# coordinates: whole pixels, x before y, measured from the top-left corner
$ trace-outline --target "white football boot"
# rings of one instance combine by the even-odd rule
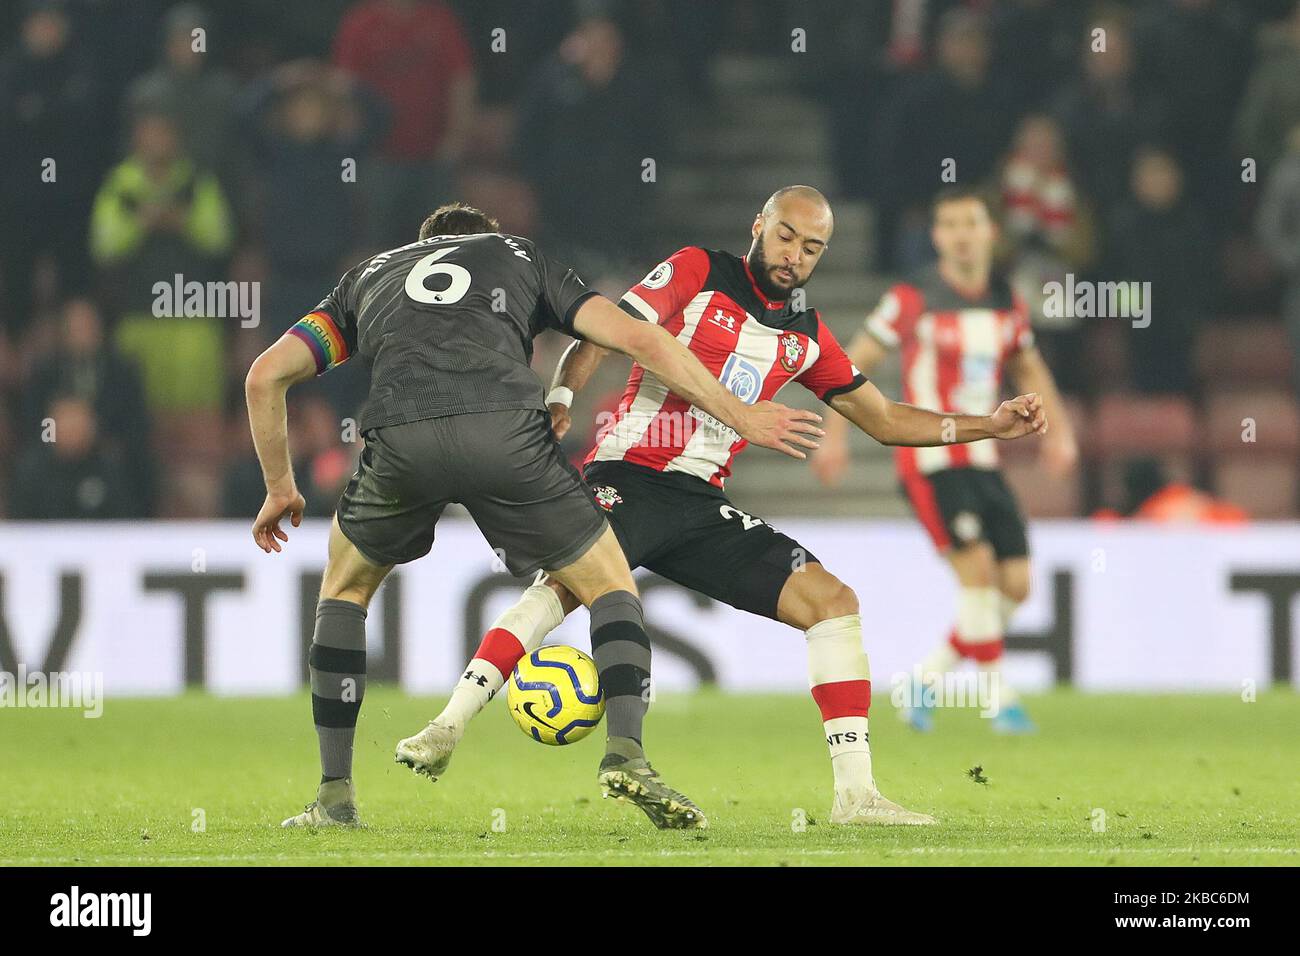
[[[427,776],[432,781],[436,781],[447,769],[459,736],[446,726],[432,720],[424,730],[415,735],[402,740],[397,745],[395,755],[396,762],[407,766],[417,773]]]
[[[323,783],[319,786],[317,799],[307,806],[303,812],[283,821],[281,826],[285,828],[316,828],[340,826],[351,828],[357,828],[362,826],[356,806],[355,791],[350,777]]]
[[[908,810],[884,797],[878,790],[855,792],[837,791],[831,814],[831,822],[842,825],[934,825],[937,821],[930,815]]]

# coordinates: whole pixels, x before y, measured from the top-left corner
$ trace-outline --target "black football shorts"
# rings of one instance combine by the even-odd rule
[[[1023,557],[1028,554],[1025,522],[1012,492],[999,471],[975,468],[957,468],[906,476],[902,482],[904,492],[935,545],[942,552],[983,541],[991,545],[998,560]]]
[[[431,550],[437,521],[448,503],[462,503],[512,574],[522,575],[561,568],[580,558],[608,527],[603,513],[593,502],[575,467],[565,459],[551,431],[549,415],[541,410],[525,409],[451,415],[367,430],[359,466],[342,495],[336,514],[340,529],[367,559],[379,565],[401,564],[420,558]]]
[[[631,568],[643,567],[682,586],[742,610],[776,620],[777,605],[782,588],[794,570],[818,560],[796,541],[764,521],[736,508],[721,489],[695,476],[673,472],[662,472],[626,462],[592,462],[583,473],[594,499],[606,512]]]

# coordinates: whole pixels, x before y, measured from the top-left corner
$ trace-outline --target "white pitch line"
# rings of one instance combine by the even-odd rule
[[[263,854],[132,857],[100,856],[86,858],[58,857],[0,858],[0,865],[70,865],[102,862],[154,864],[236,862],[262,863],[328,859],[355,856],[377,860],[417,859],[422,860],[562,859],[587,853],[610,858],[639,857],[695,858],[728,855],[739,856],[773,855],[808,856],[845,856],[864,852],[881,851],[886,855],[961,855],[1066,854],[1095,856],[1125,854],[1299,854],[1299,849],[1280,847],[1241,847],[1211,846],[1168,848],[1153,847],[1113,848],[1012,847],[1000,846],[986,849],[921,847],[884,849],[879,847],[798,849],[794,848],[730,848],[679,850],[526,851],[513,853],[496,851],[410,852],[325,852],[310,854]]]

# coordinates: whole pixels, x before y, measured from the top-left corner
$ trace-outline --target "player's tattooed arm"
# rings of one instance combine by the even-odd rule
[[[583,389],[596,369],[609,351],[589,341],[574,341],[565,351],[558,362],[546,400],[552,421],[552,428],[557,439],[562,439],[571,427],[570,407],[575,394]]]
[[[286,334],[254,360],[246,379],[245,388],[251,432],[267,490],[266,499],[255,520],[252,531],[255,543],[266,552],[281,551],[279,541],[287,541],[287,534],[279,526],[286,516],[296,528],[300,523],[306,503],[296,486],[289,452],[286,403],[287,390],[294,384],[311,379],[317,374],[317,361],[308,345],[295,336]]]
[[[821,447],[813,457],[810,464],[814,473],[825,486],[836,486],[842,480],[849,467],[850,457],[848,442],[849,419],[839,414],[828,417],[825,425],[825,434]],[[849,343],[845,351],[852,364],[864,375],[869,377],[887,354],[885,346],[877,339],[864,331],[859,331]]]
[[[1047,421],[1041,397],[1036,394],[1022,395],[1002,403],[992,415],[984,416],[940,413],[887,399],[870,381],[851,391],[835,396],[830,403],[833,408],[873,438],[885,445],[928,446],[970,442],[988,438],[1012,439],[1047,431]]]
[[[1036,347],[1019,349],[1007,362],[1006,369],[1015,388],[1021,392],[1033,392],[1042,396],[1044,408],[1049,415],[1054,427],[1043,443],[1041,451],[1044,466],[1053,477],[1062,477],[1073,469],[1078,460],[1079,450],[1073,428],[1064,410],[1063,403],[1052,373]]]
[[[660,326],[632,318],[603,296],[595,295],[583,301],[574,316],[573,328],[585,339],[599,346],[626,354],[665,383],[672,392],[730,427],[751,443],[776,450],[795,458],[807,458],[801,448],[815,449],[822,430],[817,426],[822,417],[811,411],[795,409],[774,402],[742,403],[711,374],[686,347]]]

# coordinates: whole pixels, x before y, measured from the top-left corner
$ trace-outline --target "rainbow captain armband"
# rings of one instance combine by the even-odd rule
[[[305,316],[288,330],[288,334],[294,335],[308,345],[316,362],[317,376],[345,361],[351,356],[342,333],[328,314],[322,311],[315,311]]]

